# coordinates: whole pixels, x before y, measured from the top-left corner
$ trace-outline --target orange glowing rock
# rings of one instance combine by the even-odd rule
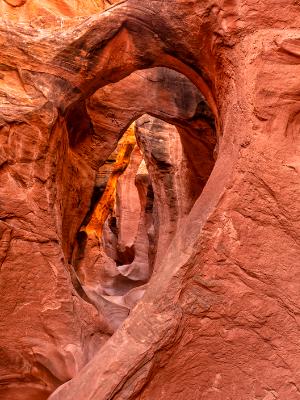
[[[113,212],[115,201],[117,183],[118,179],[125,171],[129,163],[131,154],[136,144],[135,131],[135,125],[133,122],[127,130],[120,141],[114,153],[116,154],[116,160],[112,166],[112,170],[104,192],[100,200],[95,209],[90,221],[84,230],[89,234],[95,232],[100,240],[102,235],[103,225],[107,219],[109,214]]]

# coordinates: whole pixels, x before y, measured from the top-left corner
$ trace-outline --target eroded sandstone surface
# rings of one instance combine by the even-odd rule
[[[300,2],[295,0],[213,0],[176,0],[70,1],[0,0],[0,399],[7,400],[230,400],[296,400],[300,398],[300,341],[299,337],[300,239],[300,138]]]

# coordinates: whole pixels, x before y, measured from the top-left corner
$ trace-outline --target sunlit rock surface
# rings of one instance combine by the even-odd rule
[[[300,186],[299,171],[300,6],[297,0],[238,0],[234,1],[162,0],[125,0],[113,5],[99,1],[70,1],[0,0],[0,323],[0,398],[4,400],[37,400],[49,398],[56,400],[148,400],[299,399],[299,289]],[[140,117],[135,126],[138,147],[133,148],[127,168],[119,178],[107,218],[103,223],[99,243],[89,247],[89,260],[84,256],[86,228],[107,187],[112,169],[100,170],[115,151],[124,132]],[[126,194],[122,191],[130,174],[135,180]],[[126,198],[137,213],[131,218]],[[83,267],[94,258],[90,270]]]

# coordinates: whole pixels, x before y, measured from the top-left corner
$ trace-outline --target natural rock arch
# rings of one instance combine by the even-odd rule
[[[40,330],[38,319],[39,312],[37,307],[37,318],[30,321],[31,328],[35,325],[35,333],[30,333],[30,339],[34,344],[31,348],[33,359],[28,354],[27,343],[16,336],[16,339],[23,348],[19,355],[17,351],[15,357],[26,360],[28,367],[27,371],[22,368],[20,375],[20,383],[24,378],[24,390],[23,394],[31,397],[36,396],[40,397],[45,396],[49,389],[46,385],[45,390],[45,394],[41,392],[42,388],[38,386],[41,379],[51,387],[52,385],[56,386],[74,375],[76,369],[81,367],[94,352],[96,347],[101,340],[97,339],[105,323],[100,317],[95,315],[95,311],[87,304],[73,294],[74,297],[79,304],[79,316],[83,309],[89,318],[90,324],[89,330],[85,325],[86,335],[90,332],[96,336],[94,340],[86,339],[86,343],[81,345],[77,354],[71,348],[66,352],[63,348],[63,343],[78,342],[74,335],[76,336],[78,328],[71,329],[68,333],[59,330],[53,334],[57,343],[53,345],[46,335],[38,333]],[[68,221],[67,228],[71,235],[76,232],[84,214],[84,210],[88,205],[93,183],[93,173],[88,164],[81,161],[75,150],[68,152],[67,127],[62,117],[61,122],[52,130],[51,124],[49,133],[52,137],[52,148],[48,149],[46,154],[50,159],[50,163],[42,159],[44,164],[44,168],[48,168],[51,174],[47,179],[53,188],[52,189],[60,191],[60,211],[54,208],[52,203],[52,212],[48,214],[48,210],[44,210],[44,214],[38,217],[44,221],[45,215],[54,222],[59,223],[61,216]],[[215,145],[215,135],[213,132],[213,120],[202,99],[197,93],[195,87],[184,84],[183,90],[177,90],[176,98],[179,104],[173,103],[171,98],[172,90],[169,83],[165,89],[168,96],[165,106],[170,107],[168,119],[170,122],[174,117],[174,122],[184,126],[184,122],[186,119],[186,130],[190,129],[194,134],[199,130],[198,135],[203,131],[207,136],[211,136],[212,143],[207,143],[208,147],[208,151],[207,155],[210,163],[213,163],[213,157],[212,153]],[[59,312],[56,318],[46,317],[45,323],[51,331],[59,319],[65,318],[64,311],[59,308]],[[43,295],[50,296],[54,295],[54,299],[49,301],[49,305],[43,305],[43,297],[41,298],[42,312],[52,309],[52,301],[60,301],[56,293],[50,293],[45,287]],[[61,235],[58,243],[58,248],[63,249],[66,257],[68,244],[64,237],[64,226],[60,225]],[[7,389],[4,388],[3,395],[10,397],[20,390],[22,382],[14,389],[14,385],[9,385]],[[185,110],[182,107],[182,102],[184,98],[188,93],[192,95],[190,107]],[[59,278],[58,281],[65,278],[69,279],[65,270],[61,269],[55,272]],[[32,183],[30,175],[24,175],[23,180],[31,189]],[[75,196],[79,196],[81,207],[76,210],[73,203],[76,198]],[[35,175],[40,176],[46,170],[41,169],[32,171],[35,180]],[[201,123],[202,113],[198,114],[198,104],[202,104],[204,121]],[[4,348],[7,353],[11,353],[15,350],[13,344],[8,343],[8,351]],[[173,72],[173,78],[177,77],[182,82],[188,82],[186,79]],[[66,281],[65,291],[74,290],[71,284]],[[8,356],[7,365],[9,368],[14,367],[14,363]],[[157,91],[159,89],[159,84],[163,84],[165,79],[164,75],[160,78],[161,82],[155,87]],[[30,160],[31,154],[26,158],[26,154],[21,154],[21,160]],[[12,322],[10,326],[13,328],[14,335],[18,334],[15,328],[16,323]],[[115,134],[118,138],[120,134],[125,128],[120,128]],[[40,245],[39,239],[34,237],[31,240],[35,240],[38,249]],[[31,125],[30,114],[26,116],[28,125]],[[12,269],[12,281],[18,277]],[[124,126],[129,124],[132,116],[129,116]],[[158,114],[163,113],[164,106],[162,102],[162,109],[157,111]],[[29,259],[23,258],[22,263],[29,263]],[[47,243],[47,237],[48,233],[46,231],[46,247],[52,248]],[[37,250],[45,257],[44,249]],[[47,110],[45,115],[39,111],[42,118],[47,117]],[[145,109],[151,109],[151,100]],[[67,302],[71,300],[70,296],[65,294]],[[34,121],[33,124],[39,126],[40,121]],[[61,151],[60,156],[55,155],[55,151]],[[39,207],[38,199],[34,197],[33,201],[37,203]],[[26,289],[23,295],[27,296],[29,294]],[[20,125],[21,131],[24,132],[24,126]],[[39,150],[44,151],[45,143]],[[27,256],[31,257],[29,247]],[[73,220],[68,219],[69,212]],[[41,146],[40,142],[36,141],[37,146]],[[46,258],[48,259],[50,255],[48,251]],[[54,265],[54,261],[50,261],[50,265]],[[206,177],[202,179],[207,179],[207,172],[204,173]],[[22,223],[27,224],[26,218]],[[3,339],[7,342],[6,334]],[[56,175],[56,182],[52,177]],[[5,289],[2,296],[6,296]],[[137,113],[143,113],[140,109]],[[20,143],[22,143],[22,139],[20,135]],[[34,227],[35,221],[31,221]],[[25,382],[30,381],[29,386]],[[13,251],[9,248],[8,253]],[[187,130],[185,137],[189,134]],[[45,271],[46,277],[49,273]],[[152,73],[152,78],[156,75]],[[114,148],[114,143],[110,150]],[[21,152],[26,149],[21,148]],[[50,226],[49,221],[46,226]],[[14,255],[18,261],[18,256]],[[73,314],[70,318],[72,322]],[[30,369],[32,364],[34,369]],[[177,89],[174,85],[173,90]],[[12,161],[8,160],[9,165]],[[68,329],[71,326],[69,322]],[[100,107],[99,98],[98,105]],[[149,75],[151,78],[151,71]],[[57,161],[61,158],[60,162]]]
[[[217,139],[215,129],[214,117],[203,97],[194,85],[184,76],[170,69],[158,67],[132,74],[119,82],[98,90],[95,94],[84,103],[75,104],[66,117],[70,147],[72,152],[96,172],[114,150],[122,135],[133,122],[146,113],[174,125],[178,128],[190,172],[190,200],[186,207],[188,211],[202,191],[214,165],[216,156]],[[65,241],[68,247],[70,240],[74,242],[74,235],[79,229],[77,221],[73,221],[77,224],[71,229],[73,222],[66,218],[63,229],[68,235],[73,232],[72,236]],[[125,103],[130,102],[129,108],[126,110]],[[143,94],[147,93],[147,100]],[[65,250],[68,255],[69,250]]]
[[[159,277],[153,280],[147,294],[128,320],[80,375],[51,397],[73,400],[75,392],[78,398],[134,398],[142,400],[155,397],[175,398],[274,397],[294,399],[298,397],[298,326],[293,316],[299,308],[298,289],[299,232],[298,213],[299,189],[297,147],[299,140],[299,4],[291,0],[285,2],[285,12],[276,0],[260,3],[243,0],[221,3],[189,1],[147,2],[144,7],[136,1],[127,1],[62,33],[39,32],[26,26],[3,24],[2,31],[10,39],[0,44],[2,64],[0,88],[4,93],[1,120],[1,263],[1,293],[6,301],[19,286],[18,303],[3,301],[2,316],[4,327],[14,324],[18,333],[9,338],[9,351],[1,357],[5,366],[18,365],[25,378],[37,372],[15,352],[15,344],[24,330],[27,346],[35,351],[32,363],[48,362],[48,354],[58,350],[46,340],[54,331],[48,323],[50,319],[67,338],[74,321],[72,315],[75,306],[83,327],[83,337],[76,333],[76,339],[84,346],[97,329],[97,317],[72,291],[61,248],[60,199],[64,195],[53,185],[53,176],[57,176],[58,185],[76,174],[76,168],[67,172],[61,160],[66,159],[67,143],[61,133],[64,127],[63,113],[71,104],[111,81],[117,80],[138,69],[161,64],[183,71],[204,93],[217,117],[217,127],[222,136],[218,160],[208,184],[192,210],[188,220],[163,261],[165,267]],[[63,362],[78,350],[67,339],[58,355],[62,367],[51,371],[62,382],[70,378],[87,361],[78,356],[71,372]],[[44,296],[42,286],[32,288],[31,284],[51,270],[53,274],[52,290],[62,301]],[[43,304],[43,339],[33,340],[41,324],[34,312],[27,319],[26,304]],[[127,46],[129,57],[113,59]],[[16,368],[7,368],[7,375],[15,379]],[[91,192],[90,177],[87,172],[85,190]],[[24,264],[40,267],[24,271]],[[58,286],[54,278],[57,274],[62,277]],[[66,316],[65,326],[61,325],[62,316]],[[81,206],[88,208],[86,198]],[[38,204],[42,192],[44,201]],[[109,42],[114,45],[101,47]]]
[[[156,155],[156,160],[152,156],[152,149],[154,155],[154,146],[147,136],[140,140],[145,141],[142,147],[147,163],[155,164],[151,167],[152,184],[154,180],[158,192],[158,180],[164,180],[164,174],[167,182],[159,189],[163,192],[171,189],[177,191],[177,195],[181,198],[180,215],[187,215],[195,201],[199,196],[210,174],[214,164],[214,152],[216,144],[216,139],[213,116],[202,96],[191,82],[181,74],[165,68],[155,68],[133,74],[119,82],[97,91],[95,95],[84,104],[76,105],[67,118],[71,148],[96,170],[116,147],[121,136],[134,120],[147,111],[163,120],[177,125],[182,142],[186,166],[182,171],[182,181],[177,188],[172,188],[168,182],[171,177],[166,167],[171,160],[164,159],[163,152],[163,147],[168,142],[160,144],[162,153]],[[84,253],[83,266],[79,267],[82,278],[81,282],[90,281],[89,285],[85,287],[95,299],[100,295],[100,314],[104,300],[106,316],[112,306],[112,312],[120,308],[121,317],[126,310],[122,311],[124,307],[115,303],[112,296],[112,305],[108,304],[111,298],[106,296],[102,298],[96,284],[101,278],[97,278],[97,268],[102,275],[100,262],[104,265],[106,257],[101,244],[97,245],[100,227],[104,223],[97,217],[91,227],[89,220],[85,220],[85,226],[81,228],[80,243],[83,239],[83,233],[87,232],[87,244],[79,246],[80,259]],[[177,225],[176,218],[178,204],[173,204],[174,199],[169,201],[165,193],[165,199],[160,202],[158,212],[161,220],[165,221],[157,235],[159,246],[156,257],[161,258],[161,251],[165,252]],[[108,261],[107,268],[115,278],[107,277],[109,283],[105,285],[106,289],[113,284],[110,290],[117,295],[116,288],[121,277]],[[73,222],[67,219],[64,223],[65,231],[69,234]],[[132,282],[128,281],[128,290],[138,285],[136,276]],[[143,275],[143,268],[139,274],[134,265],[127,265],[128,268],[136,270],[135,275]],[[73,253],[71,264],[77,265]],[[132,275],[133,271],[128,270],[125,276]],[[122,292],[127,283],[121,282]],[[100,196],[101,208],[105,206]],[[76,115],[82,116],[77,122]],[[122,301],[122,297],[118,296],[118,302]],[[99,294],[94,293],[93,285]],[[98,183],[103,186],[102,178]],[[159,162],[163,163],[160,171]],[[81,110],[86,107],[88,112]],[[102,213],[99,209],[95,214]],[[155,198],[158,193],[154,190]],[[115,167],[110,164],[110,169]],[[104,173],[107,174],[107,166]],[[118,175],[119,166],[116,171]],[[93,278],[95,282],[91,285]],[[129,292],[126,297],[130,296]]]

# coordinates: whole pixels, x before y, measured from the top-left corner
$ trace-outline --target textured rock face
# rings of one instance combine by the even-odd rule
[[[97,1],[93,0],[62,0],[58,1],[52,0],[44,0],[42,3],[37,0],[1,0],[0,5],[0,10],[2,18],[11,21],[26,24],[30,23],[31,26],[43,28],[47,28],[59,25],[63,28],[79,21],[81,17],[88,16],[102,11],[117,1],[109,0],[101,0]]]
[[[194,200],[190,195],[190,191],[196,189],[194,182],[190,180],[190,171],[187,160],[184,154],[182,145],[179,134],[176,127],[148,115],[146,115],[137,121],[137,138],[144,155],[151,180],[152,188],[154,195],[153,214],[154,244],[155,250],[153,256],[153,268],[159,264],[180,224],[182,224],[184,217],[188,215]]]
[[[300,4],[293,0],[181,1],[123,1],[103,13],[96,13],[105,5],[88,2],[45,2],[0,0],[1,13],[0,118],[0,295],[1,299],[0,320],[0,399],[45,399],[57,387],[71,378],[49,398],[57,400],[194,399],[285,399],[299,399],[299,235],[299,170]],[[112,281],[117,272],[113,254],[117,248],[139,242],[145,259],[145,245],[149,245],[148,260],[154,271],[143,297],[120,328],[108,339],[116,327],[107,326],[107,318],[84,291],[73,264],[78,234],[91,210],[100,167],[116,147],[120,138],[131,122],[144,113],[152,114],[137,123],[138,139],[154,194],[152,220],[145,214],[146,169],[137,170],[138,204],[140,218],[132,222],[137,239],[114,241],[106,223],[104,227],[105,253],[96,248],[96,256],[103,254],[101,283]],[[187,76],[203,94],[215,117],[218,145],[215,151],[214,129],[208,112],[184,84],[177,93],[178,82],[172,87],[154,71],[130,73],[155,66],[171,67]],[[172,166],[175,154],[147,137],[153,126],[157,135],[183,156],[176,159],[176,172]],[[169,137],[173,129],[157,121],[157,117],[177,126],[181,141]],[[193,103],[168,102],[180,92]],[[128,112],[143,74],[141,96]],[[124,202],[124,193],[119,189],[119,206]],[[124,270],[138,260],[128,258]],[[33,15],[44,17],[29,23]],[[181,202],[173,201],[175,192]],[[149,244],[145,239],[145,225]]]

